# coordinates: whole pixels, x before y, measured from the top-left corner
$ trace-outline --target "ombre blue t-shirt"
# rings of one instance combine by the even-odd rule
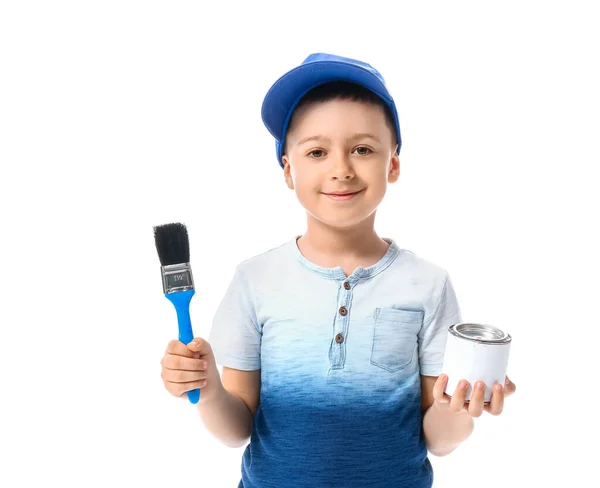
[[[308,261],[297,248],[297,236],[282,245],[238,264],[232,280],[216,312],[209,339],[219,365],[242,370],[261,370],[260,404],[254,419],[250,442],[243,453],[240,488],[430,488],[433,482],[433,474],[422,432],[420,375],[437,376],[441,373],[448,327],[461,321],[461,313],[449,275],[443,268],[399,247],[393,239],[385,238],[389,245],[386,254],[371,267],[357,267],[348,278],[341,267],[325,268]]]

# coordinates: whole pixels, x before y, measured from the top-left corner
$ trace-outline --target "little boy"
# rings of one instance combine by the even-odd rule
[[[434,478],[427,451],[440,457],[451,452],[472,433],[474,418],[486,411],[497,416],[502,411],[503,399],[516,389],[510,381],[494,390],[492,401],[484,405],[483,390],[475,388],[470,403],[464,403],[469,383],[449,396],[444,394],[445,378],[441,373],[448,326],[462,321],[459,307],[449,274],[442,268],[400,247],[392,238],[379,238],[374,229],[375,214],[388,186],[399,178],[401,137],[396,106],[379,72],[362,61],[326,54],[314,54],[275,82],[265,97],[262,110],[263,121],[276,140],[276,155],[287,186],[294,191],[307,213],[307,231],[280,246],[240,263],[214,318],[209,340],[196,339],[188,345],[172,340],[163,359],[163,378],[170,393],[185,398],[185,391],[201,387],[200,414],[208,430],[228,446],[237,447],[249,442],[243,456],[239,488],[431,488]],[[223,366],[222,379],[217,371],[217,363]]]

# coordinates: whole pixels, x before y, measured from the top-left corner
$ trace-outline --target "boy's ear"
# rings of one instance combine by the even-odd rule
[[[400,171],[400,163],[399,156],[396,149],[390,161],[390,168],[388,174],[388,183],[395,183],[399,179]]]
[[[284,165],[284,170],[283,168],[284,176],[285,180],[288,187],[288,188],[293,190],[294,188],[293,180],[291,175],[290,164],[288,159],[286,155],[282,155],[282,161]]]

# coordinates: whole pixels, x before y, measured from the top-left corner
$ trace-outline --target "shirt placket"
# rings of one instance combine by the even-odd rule
[[[346,345],[346,336],[348,328],[349,316],[350,311],[353,285],[349,279],[345,279],[340,285],[340,291],[338,294],[337,309],[334,326],[334,336],[331,347],[331,356],[332,363],[331,365],[333,369],[341,369],[345,363]]]

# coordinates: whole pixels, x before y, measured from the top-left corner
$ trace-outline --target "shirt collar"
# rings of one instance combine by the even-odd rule
[[[368,279],[378,274],[390,265],[400,252],[400,249],[395,241],[390,238],[383,238],[384,241],[388,242],[389,246],[384,256],[376,263],[370,266],[364,268],[359,266],[354,270],[350,276],[346,277],[344,270],[341,266],[330,268],[323,267],[309,261],[300,251],[297,244],[297,239],[302,236],[297,234],[290,242],[291,247],[298,262],[304,267],[310,271],[324,278],[339,281],[347,281],[351,283],[358,281],[360,279]]]

